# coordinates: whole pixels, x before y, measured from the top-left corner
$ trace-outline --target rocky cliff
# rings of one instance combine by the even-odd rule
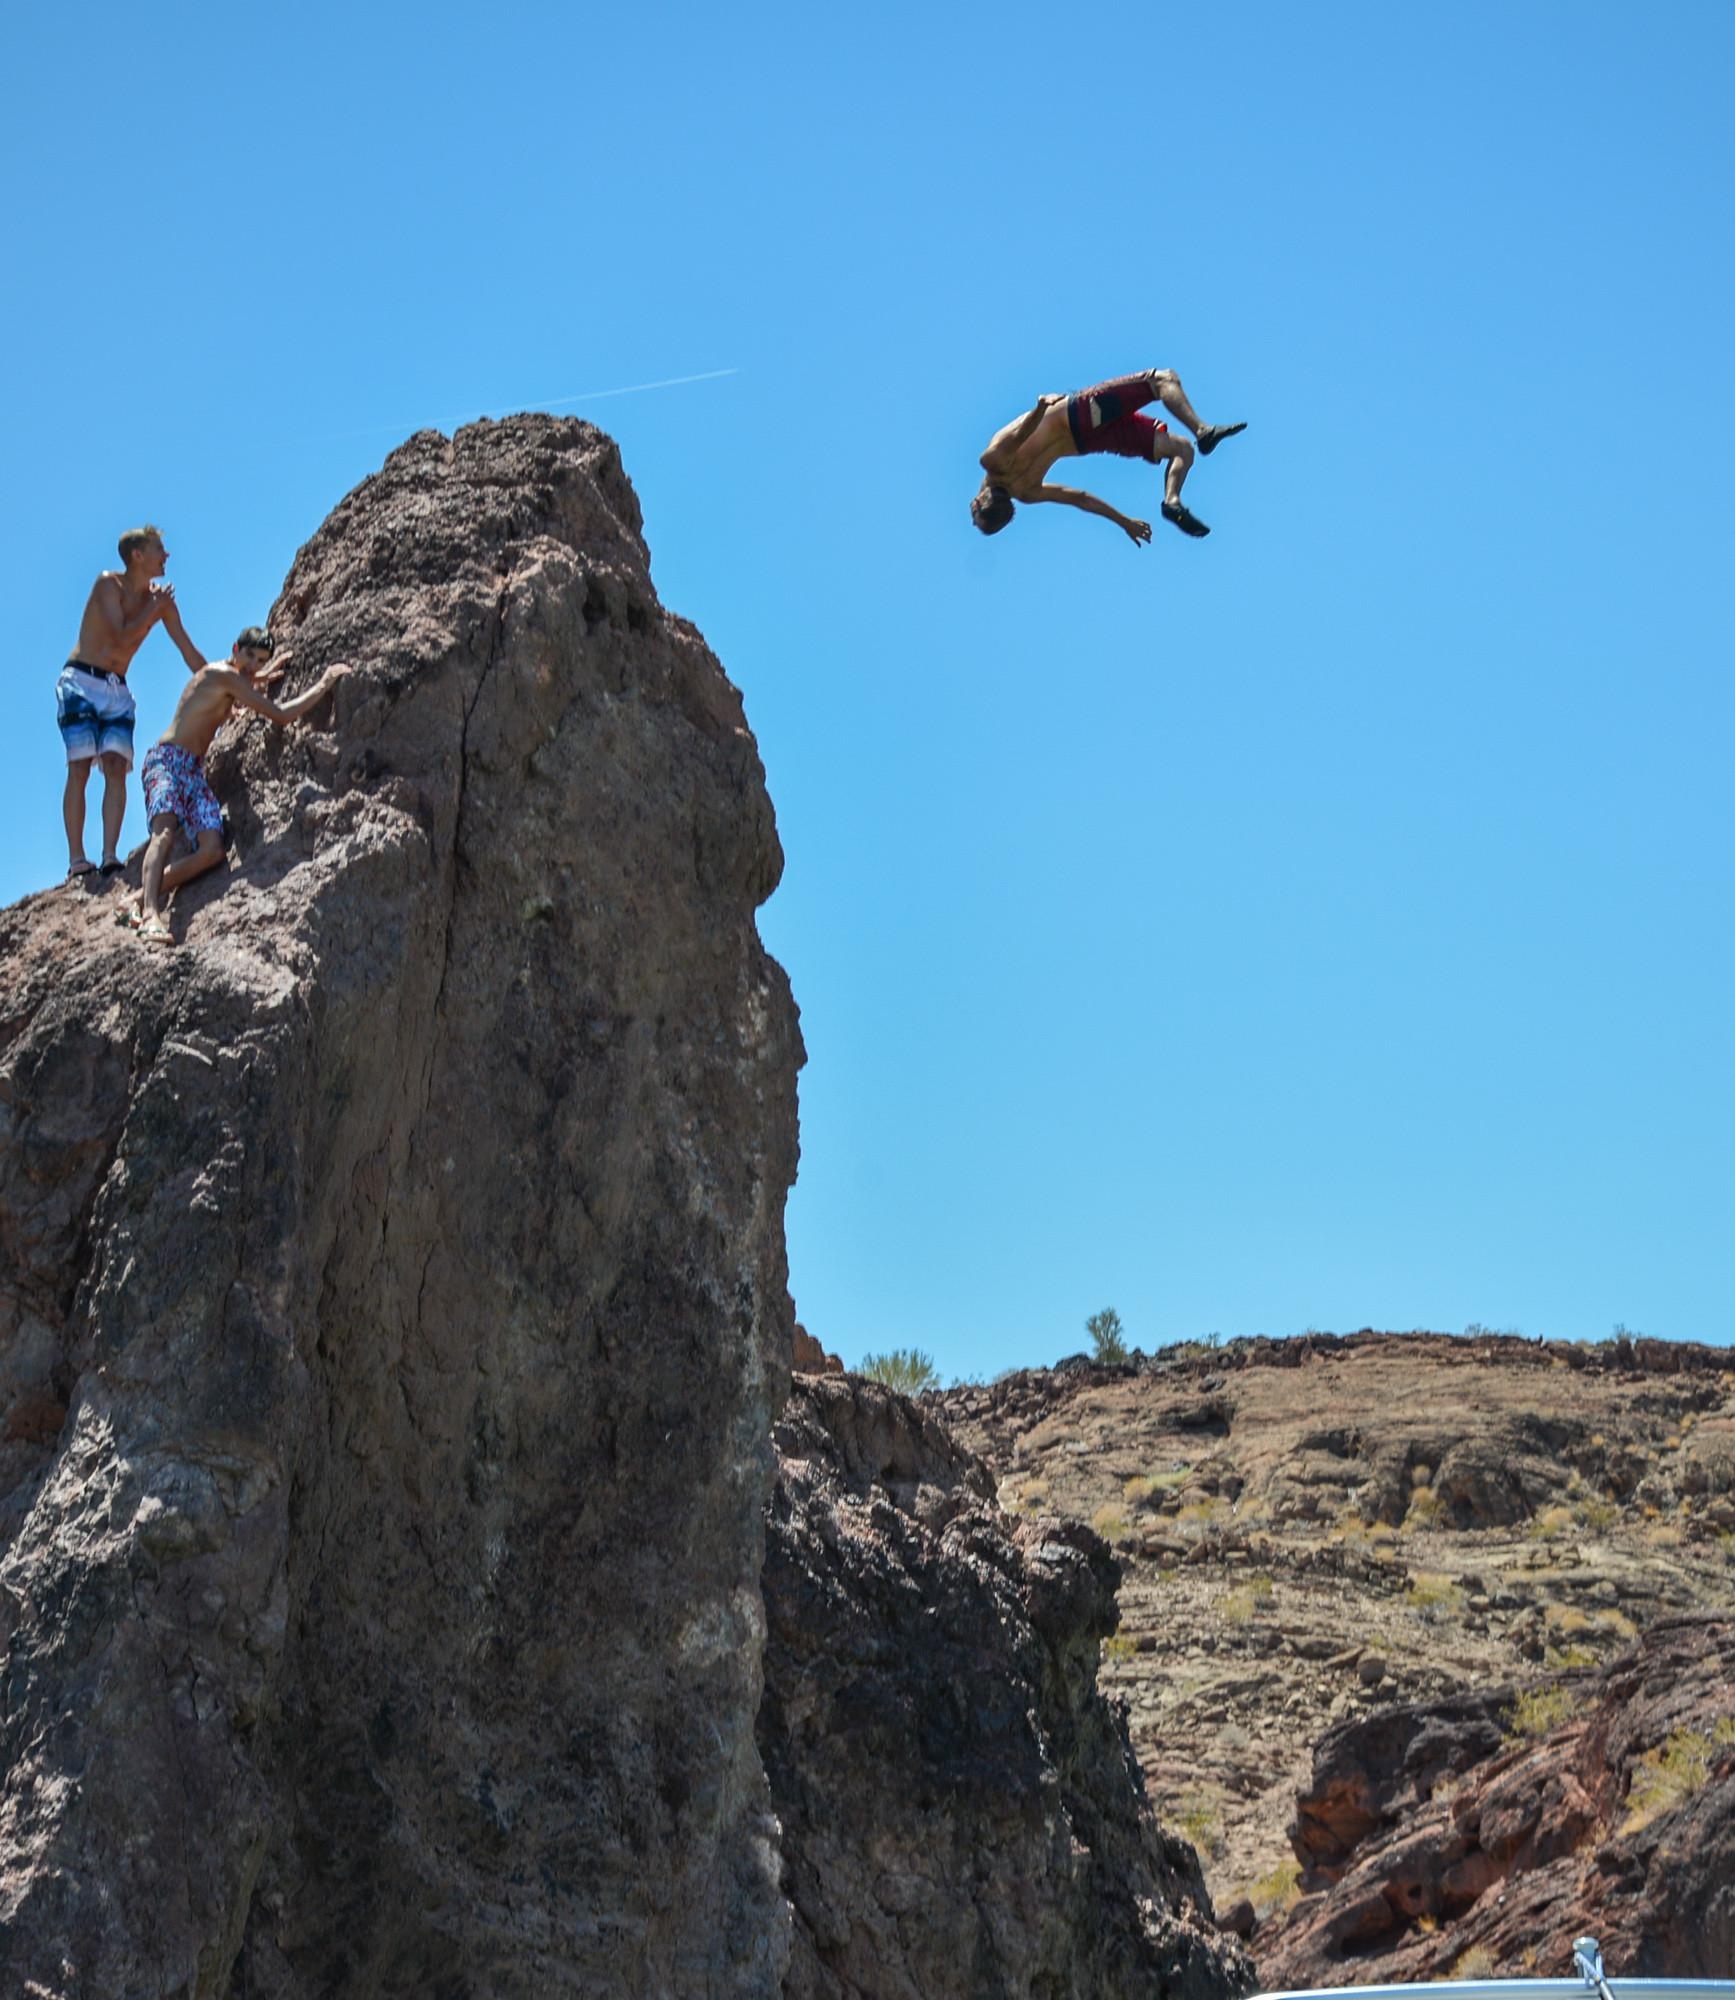
[[[520,419],[412,440],[342,504],[294,562],[271,625],[299,654],[291,690],[336,657],[356,663],[326,734],[232,727],[212,761],[235,824],[236,866],[181,897],[178,950],[149,957],[91,901],[39,896],[0,917],[0,1489],[0,1616],[6,1653],[0,1830],[0,1990],[41,1995],[775,1993],[788,1944],[774,1827],[752,1728],[759,1699],[761,1518],[791,1339],[781,1215],[796,1160],[794,1007],[754,928],[781,861],[759,759],[736,693],[692,627],[662,609],[650,585],[637,505],[611,442],[581,422]]]
[[[783,1835],[786,1885],[796,1914],[790,2000],[923,2000],[950,1994],[1049,2000],[1169,1995],[1179,2000],[1216,2000],[1251,1984],[1251,1965],[1216,1929],[1193,1849],[1159,1829],[1146,1802],[1122,1717],[1097,1691],[1099,1643],[1114,1630],[1119,1563],[1089,1527],[1055,1517],[1009,1521],[993,1502],[990,1470],[910,1401],[860,1379],[816,1375],[802,1380],[776,1431],[781,1470],[772,1496],[765,1590],[769,1632],[760,1737]]]
[[[905,1404],[839,1377],[808,1387],[781,1421],[795,1341],[781,1219],[796,1160],[797,1018],[753,917],[782,866],[772,812],[739,697],[697,634],[653,593],[637,505],[611,442],[584,423],[523,418],[413,439],[341,505],[296,559],[270,623],[297,655],[290,692],[341,656],[356,664],[319,731],[231,725],[210,760],[236,836],[230,865],[179,896],[174,950],[153,953],[110,920],[119,898],[55,890],[0,915],[0,1992],[47,2000],[512,2000],[512,1996],[1118,1995],[1227,2000],[1248,1970],[1212,1928],[1192,1852],[1157,1831],[1094,1670],[1113,1612],[1114,1560],[1089,1529],[1001,1517],[982,1468]]]

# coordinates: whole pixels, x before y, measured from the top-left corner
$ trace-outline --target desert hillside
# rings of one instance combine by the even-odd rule
[[[1494,1863],[1480,1848],[1458,1894],[1413,1894],[1387,1876],[1361,1884],[1359,1917],[1342,1906],[1374,1830],[1397,1837],[1437,1789],[1438,1770],[1405,1787],[1379,1759],[1405,1756],[1417,1728],[1460,1733],[1441,1767],[1460,1788],[1473,1768],[1573,1734],[1599,1703],[1634,1714],[1645,1706],[1644,1673],[1684,1675],[1697,1692],[1659,1706],[1656,1742],[1630,1742],[1618,1789],[1583,1813],[1570,1849],[1583,1860],[1632,1827],[1650,1777],[1685,1764],[1686,1790],[1724,1798],[1720,1826],[1735,1821],[1735,1705],[1724,1643],[1735,1594],[1735,1354],[1631,1339],[1595,1346],[1374,1333],[1178,1350],[1119,1369],[1078,1361],[949,1392],[942,1402],[962,1437],[991,1462],[1010,1511],[1057,1511],[1090,1521],[1122,1555],[1121,1628],[1105,1645],[1103,1685],[1127,1701],[1134,1743],[1159,1817],[1196,1840],[1219,1915],[1249,1934],[1262,1977],[1288,1981],[1450,1970],[1465,1959],[1467,1913],[1537,1855],[1516,1842]],[[1380,1793],[1384,1805],[1354,1814],[1353,1838],[1318,1838],[1340,1795]],[[1369,1727],[1394,1714],[1422,1718],[1396,1748]],[[1639,1641],[1685,1621],[1699,1636],[1646,1651]],[[1496,1942],[1473,1961],[1519,1973]],[[1620,1696],[1617,1663],[1636,1661],[1641,1675]],[[1609,1792],[1607,1745],[1594,1781]]]

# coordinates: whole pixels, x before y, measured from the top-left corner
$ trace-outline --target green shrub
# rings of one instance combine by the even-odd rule
[[[938,1372],[931,1357],[916,1348],[891,1350],[884,1354],[868,1354],[863,1357],[859,1372],[864,1376],[896,1391],[912,1395],[939,1386]]]
[[[1412,1577],[1405,1593],[1409,1602],[1418,1609],[1456,1610],[1464,1603],[1464,1594],[1461,1588],[1447,1577],[1418,1571]]]
[[[1120,1544],[1129,1539],[1132,1533],[1131,1524],[1115,1503],[1110,1502],[1098,1507],[1093,1514],[1091,1524],[1098,1534],[1112,1544]]]
[[[1577,1696],[1570,1688],[1556,1687],[1521,1691],[1505,1714],[1506,1733],[1512,1737],[1534,1739],[1544,1737],[1574,1714],[1578,1706]]]
[[[1268,1575],[1256,1574],[1229,1592],[1220,1600],[1217,1608],[1220,1616],[1233,1623],[1242,1624],[1249,1622],[1259,1611],[1269,1606],[1274,1596],[1274,1582]]]
[[[1299,1863],[1290,1859],[1281,1863],[1269,1874],[1253,1884],[1247,1894],[1260,1918],[1289,1911],[1300,1898]]]
[[[1664,1744],[1642,1756],[1635,1765],[1628,1791],[1628,1817],[1622,1831],[1630,1832],[1677,1806],[1700,1790],[1708,1782],[1716,1757],[1719,1736],[1725,1743],[1735,1738],[1735,1729],[1725,1736],[1721,1723],[1713,1736],[1682,1728],[1673,1732]]]
[[[1123,1326],[1118,1312],[1111,1306],[1089,1316],[1084,1325],[1092,1340],[1095,1358],[1099,1363],[1110,1364],[1125,1363],[1129,1358],[1129,1351],[1125,1343]]]
[[[1178,1803],[1176,1809],[1176,1823],[1189,1842],[1204,1855],[1213,1856],[1220,1850],[1224,1838],[1220,1815],[1214,1804],[1202,1796],[1195,1795]]]

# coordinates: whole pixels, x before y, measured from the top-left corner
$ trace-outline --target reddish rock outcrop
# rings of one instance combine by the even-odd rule
[[[655,598],[635,499],[611,442],[582,422],[523,418],[413,440],[342,504],[296,560],[271,623],[300,655],[291,691],[339,656],[358,663],[328,735],[232,727],[212,761],[235,824],[239,866],[181,896],[174,953],[149,957],[91,900],[51,893],[0,915],[0,1644],[0,1990],[56,2000],[136,1993],[284,2000],[343,1995],[775,1994],[789,1930],[754,1722],[759,1696],[762,1510],[791,1346],[781,1215],[795,1160],[796,1016],[753,923],[781,868],[771,809],[738,696],[696,633]]]
[[[758,1732],[783,1833],[784,1883],[796,1912],[790,2000],[925,2000],[934,1995],[1075,1996],[1169,1995],[1172,2000],[1223,2000],[1250,1985],[1251,1968],[1237,1943],[1216,1930],[1193,1849],[1159,1830],[1145,1801],[1123,1722],[1095,1686],[1100,1641],[1115,1628],[1118,1562],[1091,1529],[1053,1517],[1013,1522],[999,1512],[988,1467],[959,1447],[933,1411],[857,1377],[800,1379],[775,1434],[781,1466],[768,1515],[766,1692]]]
[[[1696,1617],[1662,1622],[1605,1671],[1527,1690],[1495,1689],[1468,1700],[1400,1708],[1337,1728],[1322,1741],[1292,1836],[1312,1894],[1260,1931],[1256,1945],[1262,1979],[1271,1986],[1440,1978],[1467,1967],[1500,1977],[1567,1966],[1574,1937],[1589,1931],[1601,1939],[1609,1965],[1633,1975],[1725,1977],[1735,1958],[1735,1623]],[[1536,1738],[1523,1733],[1554,1715],[1566,1718]]]

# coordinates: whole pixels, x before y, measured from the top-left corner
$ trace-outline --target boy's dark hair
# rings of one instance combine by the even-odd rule
[[[234,641],[233,651],[250,650],[262,651],[268,654],[272,651],[272,643],[268,633],[264,628],[257,625],[250,625],[241,632]]]
[[[162,546],[163,539],[160,529],[152,523],[146,523],[140,527],[127,530],[119,539],[118,549],[122,564],[129,564],[133,553],[151,545]]]
[[[972,519],[980,531],[988,535],[999,532],[1013,517],[1014,505],[1010,495],[1005,488],[987,483],[970,502]]]

